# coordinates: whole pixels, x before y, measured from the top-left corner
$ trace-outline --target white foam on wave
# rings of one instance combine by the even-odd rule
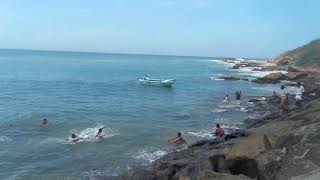
[[[0,142],[8,142],[12,141],[12,139],[6,136],[0,136]]]
[[[88,128],[78,131],[80,130],[72,130],[71,134],[72,133],[76,134],[79,138],[83,138],[79,140],[78,139],[77,143],[81,142],[96,141],[101,140],[98,138],[96,138],[96,135],[99,129],[105,126],[101,125],[98,125],[98,126],[92,128]],[[112,137],[116,135],[118,135],[119,134],[112,129],[108,127],[105,127],[102,132],[103,139]],[[68,142],[72,142],[72,138],[70,136],[68,139]]]
[[[208,130],[201,130],[197,132],[193,131],[186,132],[189,134],[189,135],[202,138],[211,138],[212,136],[212,132]]]
[[[214,110],[210,110],[210,111],[215,113],[219,113],[227,111],[226,109],[212,109]]]
[[[148,161],[149,163],[153,163],[152,162],[167,154],[169,152],[162,150],[146,149],[144,150],[143,150],[139,152],[135,155],[134,156],[135,159],[139,160]]]
[[[213,134],[211,133],[215,131],[215,126],[213,126],[211,130],[209,129],[204,129],[196,131],[190,131],[186,133],[188,134],[195,137],[200,138],[206,139],[210,138],[214,138]],[[231,131],[239,129],[240,128],[235,125],[229,124],[231,125],[227,125],[223,124],[225,125],[221,125],[221,129],[222,128],[224,129],[226,134],[230,133]]]
[[[281,73],[287,74],[287,71],[253,71],[253,69],[258,68],[260,67],[242,67],[240,68],[232,71],[237,71],[238,73],[238,74],[242,75],[246,75],[254,77],[262,77],[272,73],[282,72]]]

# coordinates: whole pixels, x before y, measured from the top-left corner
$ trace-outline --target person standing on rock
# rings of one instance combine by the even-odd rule
[[[220,129],[220,124],[216,124],[216,129],[214,133],[212,134],[215,134],[213,135],[217,137],[218,141],[222,141],[224,139],[225,133],[223,129],[221,127]]]
[[[303,97],[303,94],[305,91],[304,87],[301,85],[301,82],[297,82],[296,95],[295,97],[296,101],[297,108],[300,109],[302,108],[301,101]]]
[[[288,96],[289,92],[288,94],[288,89],[284,87],[286,86],[282,85],[281,86],[281,103],[280,105],[283,112],[288,112],[289,99]]]

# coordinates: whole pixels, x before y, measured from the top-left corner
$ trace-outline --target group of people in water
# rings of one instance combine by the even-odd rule
[[[176,137],[168,140],[168,142],[173,142],[178,144],[182,144],[186,143],[186,140],[182,137],[182,133],[180,132],[178,132]],[[222,128],[221,129],[219,123],[218,125],[217,123],[215,132],[212,132],[213,135],[217,137],[218,140],[222,138],[225,134],[223,129]],[[80,137],[80,136],[74,133],[72,133],[70,138],[66,139],[72,142],[76,142],[80,140],[84,139],[84,137]],[[95,136],[95,138],[99,139],[103,138],[103,129],[106,127],[101,127],[103,128],[99,128]],[[48,121],[45,117],[39,125],[40,128],[46,128],[48,125]]]
[[[240,100],[241,98],[241,91],[236,91],[235,94],[235,98],[236,100]],[[229,95],[227,94],[224,98],[223,102],[226,103],[230,102],[229,101]]]
[[[216,128],[215,131],[212,132],[213,136],[216,137],[216,138],[218,141],[219,142],[223,141],[225,136],[225,132],[220,126],[220,124],[216,124]],[[177,144],[183,144],[187,142],[182,136],[181,132],[178,132],[176,137],[168,140],[168,142],[173,142]]]
[[[281,85],[281,91],[278,93],[274,91],[273,96],[275,98],[281,98],[280,103],[281,107],[284,112],[288,112],[289,98],[289,90],[283,85]],[[295,95],[296,105],[298,109],[302,109],[301,101],[303,97],[305,90],[301,83],[302,82],[298,82],[295,91]],[[212,132],[213,136],[217,138],[218,142],[224,139],[225,134],[224,130],[220,127],[220,124],[216,124],[216,128],[214,132]],[[186,143],[186,141],[183,137],[181,132],[178,132],[176,137],[168,140],[168,142],[173,142],[178,144],[182,144]],[[71,140],[73,143],[85,138],[79,136],[79,135],[73,133],[72,135],[71,133]],[[104,136],[103,131],[104,127],[100,128],[99,128],[95,136],[95,138],[100,139]],[[44,128],[48,126],[48,121],[45,117],[39,125],[39,127]],[[236,91],[235,96],[236,101],[241,99],[241,91]],[[227,94],[224,99],[225,103],[229,102],[229,97]],[[146,78],[147,78],[145,74],[144,80]]]
[[[72,133],[70,137],[71,138],[65,139],[69,141],[70,140],[72,142],[76,142],[80,140],[84,139],[84,137],[80,137],[80,136],[74,133]],[[103,129],[106,127],[101,127],[103,128],[99,128],[95,136],[95,138],[99,139],[103,138],[104,134],[103,136]],[[48,125],[48,121],[45,117],[39,125],[40,128],[46,128]]]
[[[279,93],[278,93],[274,91],[273,93],[273,97],[276,98],[280,98],[280,105],[283,112],[288,112],[289,108],[289,93],[290,95],[288,88],[287,88],[283,85],[281,85],[281,89]],[[297,109],[301,109],[302,107],[302,106],[301,102],[305,92],[305,88],[303,87],[301,82],[297,82],[296,89],[295,87],[294,92],[296,104]]]

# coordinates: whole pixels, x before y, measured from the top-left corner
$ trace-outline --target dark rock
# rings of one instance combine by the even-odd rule
[[[199,175],[197,179],[198,180],[252,180],[252,179],[243,175],[234,175],[222,173],[220,173],[212,171],[206,170],[207,171],[202,171]]]
[[[231,76],[223,76],[225,77],[221,77],[218,79],[231,80],[233,81],[238,80],[242,80],[240,78]]]
[[[301,68],[294,66],[289,66],[288,68],[288,72],[305,72],[305,70]]]
[[[288,77],[284,74],[280,72],[276,72],[278,73],[272,73],[265,76],[261,78],[258,78],[254,80],[251,81],[253,82],[262,84],[265,83],[279,83],[281,79],[282,80],[286,80],[287,78]]]
[[[133,170],[129,170],[126,174],[122,175],[119,179],[124,180],[155,180],[157,179],[155,175],[155,174],[150,171],[142,169],[135,169]]]
[[[288,72],[287,75],[288,79],[291,80],[295,80],[308,76],[308,73],[306,72]]]
[[[241,65],[240,63],[236,64],[231,68],[234,69],[238,69],[242,66]]]

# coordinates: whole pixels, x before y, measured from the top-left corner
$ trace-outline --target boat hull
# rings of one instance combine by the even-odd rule
[[[173,79],[168,79],[164,80],[158,79],[146,79],[148,80],[143,79],[139,79],[139,82],[142,84],[151,85],[164,86],[168,86],[168,87],[172,86],[175,82],[175,80]]]

